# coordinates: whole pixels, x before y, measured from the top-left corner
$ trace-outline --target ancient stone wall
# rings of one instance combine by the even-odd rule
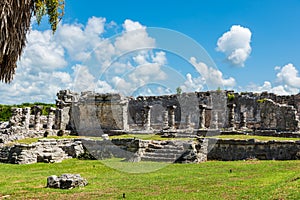
[[[221,140],[213,139],[209,139],[209,143],[208,160],[223,160],[227,161],[240,160],[254,159],[267,160],[295,160],[300,159],[300,141],[259,141],[254,139],[244,140],[223,139]]]
[[[212,112],[216,113],[217,117],[217,123],[219,127],[223,127],[225,123],[226,119],[226,102],[227,100],[224,92],[198,92],[196,93],[185,93],[178,95],[153,96],[145,97],[138,97],[135,99],[130,99],[129,104],[128,110],[129,117],[128,121],[130,126],[134,129],[139,127],[143,128],[143,124],[145,124],[148,116],[145,116],[145,107],[150,106],[151,112],[150,120],[152,129],[164,129],[164,112],[169,112],[170,106],[174,106],[175,122],[176,128],[186,128],[188,119],[191,127],[195,128],[199,128],[200,113],[201,107],[198,106],[205,106],[204,115],[204,127],[212,127]]]
[[[280,96],[270,93],[235,93],[232,91],[213,91],[205,92],[185,93],[178,95],[172,95],[139,97],[135,98],[131,97],[123,97],[118,94],[101,94],[90,92],[84,92],[79,95],[68,90],[63,90],[58,93],[57,108],[55,119],[55,128],[61,130],[67,129],[76,132],[80,129],[81,134],[88,135],[102,135],[105,130],[141,130],[146,131],[168,129],[182,129],[187,128],[200,129],[207,128],[214,129],[227,128],[231,130],[238,129],[275,129],[279,131],[299,131],[300,101],[300,94],[288,96]],[[264,103],[268,98],[274,102],[269,105],[268,101]]]
[[[70,117],[72,124],[80,136],[81,135],[92,135],[101,136],[105,130],[128,130],[128,121],[127,123],[128,116],[127,112],[128,104],[128,99],[123,97],[119,94],[102,94],[88,93],[84,93],[79,97],[78,101],[73,104],[71,108]]]
[[[65,159],[78,157],[80,154],[84,153],[84,149],[80,140],[68,140],[64,139],[60,140],[50,139],[40,139],[38,142],[30,144],[16,144],[10,147],[8,146],[0,148],[0,162],[15,164],[30,164],[40,162],[52,163],[55,162],[60,162]]]
[[[267,100],[263,100],[263,102],[259,103],[260,107],[261,129],[272,129],[282,131],[298,131],[299,129],[299,121],[296,110],[293,106],[289,105],[276,103],[269,99],[265,99]]]

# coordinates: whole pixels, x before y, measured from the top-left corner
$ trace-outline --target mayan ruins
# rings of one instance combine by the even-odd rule
[[[254,139],[245,140],[219,139],[212,137],[219,135],[251,135],[293,138],[300,138],[300,95],[280,96],[265,92],[260,94],[250,93],[235,93],[231,91],[215,91],[188,93],[160,96],[153,96],[125,97],[119,94],[102,94],[91,92],[83,92],[79,94],[66,90],[62,90],[57,93],[56,108],[52,107],[48,109],[48,116],[42,115],[42,107],[38,106],[12,109],[12,116],[9,121],[0,123],[0,161],[9,163],[22,164],[41,162],[59,162],[68,158],[76,158],[88,154],[95,159],[103,159],[112,157],[120,157],[130,161],[155,161],[187,163],[192,162],[202,162],[208,160],[239,160],[255,158],[265,160],[287,160],[300,159],[300,141],[258,141]],[[162,141],[134,139],[112,139],[108,137],[122,134],[153,134],[172,139]],[[38,143],[26,144],[5,145],[14,141],[26,138],[37,138],[58,135],[76,135],[84,137],[76,139],[39,139]],[[99,137],[99,141],[88,137]]]

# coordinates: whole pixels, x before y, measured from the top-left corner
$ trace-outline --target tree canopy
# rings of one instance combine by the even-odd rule
[[[0,81],[7,83],[11,82],[17,66],[17,62],[21,55],[24,48],[26,44],[26,36],[30,28],[30,23],[33,16],[35,16],[39,25],[43,16],[48,15],[50,24],[53,32],[55,32],[58,24],[64,14],[65,0],[1,0],[0,5]]]

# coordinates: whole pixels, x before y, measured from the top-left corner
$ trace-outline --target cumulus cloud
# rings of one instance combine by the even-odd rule
[[[124,30],[123,34],[119,37],[116,38],[115,46],[119,51],[119,53],[126,52],[128,52],[143,48],[154,48],[155,46],[155,39],[150,37],[149,36],[146,30],[146,27],[141,25],[139,22],[134,22],[128,19],[124,22],[123,26]]]
[[[123,24],[124,31],[117,37],[111,40],[105,37],[104,34],[108,28],[112,28],[116,26],[114,22],[106,22],[106,18],[96,17],[91,17],[88,21],[86,25],[75,23],[70,24],[64,23],[60,24],[54,36],[51,30],[40,31],[38,30],[31,30],[27,37],[28,42],[20,61],[13,82],[9,84],[0,83],[0,92],[1,98],[0,103],[11,104],[25,102],[34,102],[38,101],[45,102],[54,102],[58,90],[62,89],[93,90],[97,92],[110,92],[115,91],[109,81],[112,80],[100,80],[99,76],[107,66],[109,66],[113,60],[123,52],[141,48],[155,47],[155,39],[151,38],[146,31],[146,27],[137,22],[130,20],[125,20]],[[164,61],[163,54],[155,55],[151,61],[148,60],[145,64],[155,64],[153,69],[159,74],[159,70],[155,65],[161,65]],[[114,72],[123,73],[134,68],[129,63],[119,63],[123,66]],[[143,77],[147,78],[146,71]],[[118,82],[116,77],[114,82]]]
[[[168,75],[161,69],[166,63],[166,57],[165,52],[160,51],[155,53],[142,51],[136,54],[128,56],[129,60],[123,60],[123,62],[128,63],[124,67],[130,70],[125,73],[122,77],[118,76],[112,78],[112,83],[116,89],[125,95],[132,95],[139,88],[144,86],[148,84],[159,83],[167,79]],[[114,67],[118,68],[122,65],[116,64]],[[147,90],[143,90],[143,94],[144,92]],[[153,91],[153,88],[150,90]]]
[[[200,91],[204,88],[203,83],[204,85],[205,81],[202,77],[193,78],[191,74],[189,72],[186,76],[186,80],[182,86],[181,84],[180,88],[183,90],[181,91],[187,92],[191,92]]]
[[[283,68],[277,67],[278,72],[279,71],[277,74],[277,77],[278,81],[284,83],[289,86],[291,87],[300,89],[300,78],[298,74],[298,71],[294,65],[290,63],[282,67]]]
[[[225,33],[218,39],[217,44],[217,51],[223,52],[226,56],[228,61],[230,61],[233,65],[240,66],[244,66],[245,61],[247,60],[250,55],[251,51],[251,47],[250,45],[252,32],[247,28],[243,27],[239,25],[233,25],[229,31]]]
[[[196,58],[192,57],[190,59],[190,63],[195,67],[197,71],[201,74],[203,82],[210,88],[215,88],[224,86],[225,87],[231,87],[235,86],[236,83],[234,78],[232,77],[227,78],[227,79],[223,77],[223,73],[217,69],[216,68],[208,67],[205,63],[201,62],[197,62]]]
[[[256,92],[263,92],[265,91],[273,93],[280,95],[288,95],[295,94],[299,93],[300,89],[300,78],[298,74],[298,70],[297,69],[293,64],[290,63],[282,67],[278,66],[277,66],[273,69],[277,72],[276,77],[276,79],[273,84],[269,81],[265,81],[262,85],[251,84],[246,87],[246,90]]]

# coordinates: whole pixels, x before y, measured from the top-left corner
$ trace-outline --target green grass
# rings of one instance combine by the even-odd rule
[[[296,141],[300,140],[300,138],[292,138],[276,137],[261,136],[247,135],[220,135],[216,136],[212,136],[215,138],[226,139],[256,139],[262,141],[278,140],[282,141],[291,140]]]
[[[24,144],[29,144],[33,143],[38,142],[39,139],[70,139],[83,138],[85,137],[77,136],[48,136],[48,137],[32,138],[27,138],[15,141],[8,144],[8,145],[12,145],[17,143]]]
[[[176,164],[166,165],[156,171],[149,173],[127,173],[110,168],[98,161],[70,159],[61,163],[51,164],[42,163],[27,165],[22,165],[0,164],[0,198],[9,194],[9,199],[101,199],[122,199],[122,194],[125,193],[127,199],[300,199],[300,161],[241,161],[229,162],[211,161],[199,164]],[[51,175],[60,175],[63,173],[79,173],[90,182],[85,188],[77,188],[70,190],[62,190],[45,188],[46,184],[46,178]],[[119,163],[121,167],[130,168],[134,166],[136,169],[148,167],[149,163],[134,163],[118,162],[118,159],[107,160],[106,163]]]
[[[145,140],[193,140],[190,138],[164,138],[159,135],[151,134],[123,134],[125,135],[111,136],[110,139],[126,139],[133,138]]]
[[[228,139],[256,139],[261,141],[278,140],[282,141],[291,140],[296,141],[300,140],[300,138],[293,138],[273,137],[262,136],[242,135],[220,135],[216,136],[212,136],[213,138]],[[133,138],[145,140],[191,140],[191,138],[162,138],[161,136],[153,134],[123,134],[125,135],[111,136],[110,135],[110,139],[128,139]],[[30,144],[36,142],[40,139],[68,139],[85,138],[89,138],[97,140],[102,140],[102,138],[100,137],[94,137],[74,136],[48,136],[47,138],[41,137],[43,138],[28,138],[12,142],[7,145],[12,145],[18,143],[26,144]]]

